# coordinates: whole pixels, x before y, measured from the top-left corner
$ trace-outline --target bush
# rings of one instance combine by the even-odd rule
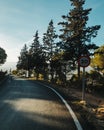
[[[0,81],[4,79],[7,73],[7,71],[3,72],[4,71],[0,71]]]
[[[92,71],[88,74],[87,75],[87,90],[91,92],[99,92],[104,90],[104,86],[103,88],[104,84],[104,79],[103,75],[102,75],[97,71],[90,70]]]
[[[12,74],[17,75],[18,71],[16,70],[14,70],[13,69]]]

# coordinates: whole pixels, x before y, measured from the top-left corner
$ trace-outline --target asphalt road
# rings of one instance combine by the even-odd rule
[[[0,91],[0,130],[77,130],[72,118],[66,107],[59,98],[52,90],[34,82],[14,77],[12,80],[8,80],[1,86]]]

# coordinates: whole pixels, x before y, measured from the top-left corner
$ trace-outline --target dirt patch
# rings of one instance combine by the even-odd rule
[[[82,91],[78,89],[70,87],[64,87],[56,85],[52,85],[51,83],[47,83],[50,85],[60,92],[67,101],[67,103],[68,101],[70,105],[71,104],[72,109],[73,109],[80,121],[84,130],[104,130],[104,97],[101,96],[94,93],[93,94],[91,93],[86,93],[85,96],[85,100],[84,102],[80,101],[82,100]]]
[[[67,96],[67,101],[68,99],[70,104],[70,101],[74,111],[76,111],[76,113],[80,114],[81,118],[82,119],[80,119],[83,125],[84,129],[89,130],[89,129],[100,130],[104,130],[104,97],[102,97],[96,94],[92,94],[86,93],[85,97],[85,101],[81,101],[82,99],[82,91],[74,88],[57,87],[59,91],[63,93],[63,94]]]

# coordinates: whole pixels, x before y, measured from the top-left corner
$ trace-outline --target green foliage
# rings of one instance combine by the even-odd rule
[[[43,41],[44,47],[43,45],[44,50],[42,50],[46,53],[45,54],[46,59],[45,57],[46,61],[50,62],[49,63],[51,68],[49,73],[51,74],[51,80],[53,80],[54,72],[54,68],[52,59],[57,50],[57,47],[55,41],[57,37],[54,25],[53,26],[53,21],[52,19],[49,23],[46,33],[44,33],[43,37]]]
[[[89,19],[88,15],[89,15],[92,9],[91,8],[87,9],[84,9],[83,7],[85,3],[85,0],[70,0],[71,2],[71,6],[73,7],[67,15],[61,16],[64,20],[64,22],[60,22],[59,25],[62,25],[62,29],[59,30],[63,33],[58,37],[54,25],[53,20],[50,21],[46,31],[43,35],[43,45],[39,40],[38,31],[35,32],[33,43],[31,43],[30,47],[28,50],[26,44],[24,47],[21,51],[18,63],[17,64],[17,68],[20,69],[27,70],[30,72],[34,72],[35,77],[38,79],[45,79],[50,80],[50,76],[51,77],[51,81],[58,82],[63,85],[66,81],[66,77],[67,73],[78,68],[78,75],[74,75],[71,80],[73,84],[74,82],[76,87],[77,86],[81,86],[81,81],[80,76],[81,78],[82,74],[80,71],[80,67],[77,63],[77,61],[81,55],[89,55],[93,54],[93,50],[98,48],[96,45],[91,42],[92,38],[95,38],[100,27],[99,25],[91,26],[92,27],[87,26],[87,23]]]
[[[104,76],[102,75],[100,75],[102,74],[97,71],[93,70],[91,70],[89,74],[88,72],[86,76],[87,80],[87,86],[86,90],[89,92],[96,92],[101,93],[104,89]]]
[[[0,81],[1,81],[6,77],[7,71],[3,72],[4,71],[0,71]]]
[[[21,69],[28,70],[28,54],[27,45],[25,44],[21,50],[20,55],[18,58],[19,59],[17,65],[17,69]]]
[[[104,45],[100,47],[96,50],[95,51],[94,56],[91,61],[91,66],[95,69],[103,73],[104,75]]]
[[[62,31],[62,35],[61,33],[60,38],[62,41],[60,46],[65,50],[68,55],[69,53],[69,59],[68,58],[68,57],[66,58],[67,60],[72,60],[74,65],[78,62],[76,62],[81,55],[90,55],[90,50],[97,48],[95,44],[91,44],[91,38],[93,38],[97,36],[97,32],[100,28],[100,26],[98,25],[90,27],[87,27],[87,22],[89,18],[88,17],[89,14],[92,9],[84,9],[83,6],[85,4],[85,0],[70,0],[73,7],[73,9],[71,9],[67,16],[62,16],[65,22],[60,22],[59,25],[62,25],[63,28],[59,31]],[[80,78],[80,68],[78,65],[78,75]]]
[[[18,73],[18,70],[12,70],[12,74],[15,75],[19,74]]]
[[[99,82],[100,83],[103,77],[98,71],[93,70],[92,69],[88,75],[87,73],[87,78],[88,78],[93,81]]]
[[[30,60],[30,65],[29,63],[30,69],[34,69],[36,74],[37,74],[37,80],[39,76],[39,74],[43,74],[43,76],[47,67],[47,62],[46,64],[45,56],[43,50],[43,48],[39,41],[38,31],[36,31],[36,33],[34,37],[34,42],[32,44],[30,50],[29,48]]]
[[[19,70],[23,70],[21,69],[26,70],[29,72],[29,77],[30,75],[30,71],[33,70],[34,70],[37,76],[37,80],[38,78],[40,73],[44,74],[42,73],[44,73],[44,69],[47,65],[47,63],[46,63],[44,54],[42,50],[42,46],[39,41],[38,32],[39,31],[36,31],[33,42],[30,47],[28,51],[26,43],[20,53],[19,60],[17,64],[17,69]]]
[[[5,63],[7,56],[7,55],[4,49],[0,47],[0,65]]]

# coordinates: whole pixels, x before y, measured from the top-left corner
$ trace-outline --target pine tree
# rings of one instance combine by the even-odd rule
[[[59,25],[62,25],[63,28],[60,31],[64,32],[60,35],[60,38],[62,41],[61,45],[65,51],[66,53],[67,60],[72,60],[74,65],[77,63],[78,62],[76,62],[81,55],[89,55],[91,49],[95,49],[96,47],[96,45],[88,42],[90,41],[91,43],[91,38],[93,38],[97,36],[97,32],[100,28],[100,26],[98,25],[93,26],[89,27],[87,27],[87,22],[89,18],[88,16],[91,10],[92,10],[91,8],[87,9],[84,9],[83,6],[85,4],[85,0],[70,0],[71,4],[72,7],[73,5],[73,10],[72,8],[66,17],[65,15],[61,17],[66,21],[64,22],[60,22]],[[78,76],[80,79],[80,67],[78,64]]]
[[[39,73],[41,73],[42,69],[43,69],[44,61],[43,55],[42,52],[42,47],[39,41],[38,31],[36,31],[33,42],[29,50],[30,60],[30,68],[35,70],[36,75],[37,74],[36,78],[38,79]]]
[[[34,53],[40,51],[40,46],[39,39],[38,32],[37,30],[34,36],[34,39],[30,49],[31,53]]]
[[[18,70],[23,70],[21,69],[26,70],[28,71],[29,67],[28,62],[28,56],[27,58],[28,50],[26,43],[21,50],[20,55],[18,58],[17,67]]]
[[[44,47],[44,51],[46,51],[47,55],[46,53],[47,58],[46,56],[47,61],[51,62],[50,63],[51,71],[50,69],[51,73],[51,80],[53,80],[54,70],[53,69],[52,62],[52,58],[55,52],[56,45],[55,40],[57,37],[54,25],[53,26],[53,21],[52,19],[49,23],[46,33],[44,33],[43,38]]]
[[[40,50],[40,46],[38,34],[38,31],[36,31],[35,35],[32,37],[34,37],[33,42],[30,46],[29,53],[31,57],[30,61],[31,59],[31,66],[30,64],[32,70],[36,65],[36,60]]]

